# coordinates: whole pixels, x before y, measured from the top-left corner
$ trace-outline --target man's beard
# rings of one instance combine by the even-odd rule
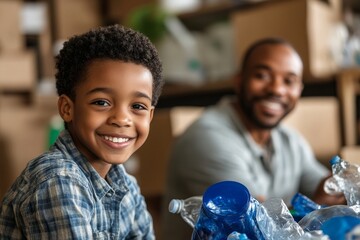
[[[287,112],[280,118],[274,123],[267,123],[262,121],[256,116],[255,111],[253,108],[253,101],[250,102],[246,100],[244,95],[241,95],[244,97],[240,97],[239,102],[240,107],[245,117],[253,124],[258,128],[265,130],[270,130],[273,128],[277,127],[280,123],[285,117],[289,112],[290,111]],[[259,100],[254,100],[257,101]]]

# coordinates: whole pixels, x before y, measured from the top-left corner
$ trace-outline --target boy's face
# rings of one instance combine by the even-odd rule
[[[93,166],[104,178],[112,164],[123,164],[145,141],[149,132],[150,123],[152,119],[154,108],[151,104],[152,94],[152,84],[153,80],[151,72],[143,66],[132,63],[126,63],[121,61],[107,60],[99,60],[93,62],[88,66],[85,77],[78,85],[75,90],[76,94],[75,100],[71,101],[67,96],[61,96],[59,102],[60,114],[67,123],[69,131],[77,147]]]

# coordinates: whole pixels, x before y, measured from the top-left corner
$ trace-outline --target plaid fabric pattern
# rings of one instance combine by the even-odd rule
[[[143,197],[134,178],[126,173],[122,165],[113,165],[105,179],[101,178],[75,146],[68,132],[64,130],[50,150],[30,162],[5,196],[0,207],[0,239],[112,239],[155,239],[153,230],[152,219],[148,211]]]

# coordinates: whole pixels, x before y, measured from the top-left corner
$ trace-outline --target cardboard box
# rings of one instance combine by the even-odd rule
[[[44,152],[47,147],[47,142],[48,130],[50,119],[53,114],[53,111],[46,111],[41,108],[20,104],[12,99],[6,100],[1,96],[0,113],[0,179],[0,199],[2,198],[6,191],[25,167],[30,160]]]
[[[107,15],[111,21],[113,21],[119,23],[124,23],[128,17],[131,12],[138,8],[142,6],[152,4],[154,4],[158,1],[152,0],[138,0],[126,1],[112,0],[108,0],[107,3]]]
[[[273,0],[237,11],[231,16],[235,33],[235,37],[236,49],[239,62],[248,46],[255,41],[261,38],[268,37],[280,37],[289,41],[298,51],[304,63],[304,81],[326,80],[336,72],[337,68],[335,60],[331,57],[330,40],[332,37],[331,32],[334,24],[338,19],[339,6],[335,4],[333,0],[328,3],[320,0]]]
[[[151,125],[150,133],[148,139],[144,144],[132,157],[125,165],[128,171],[135,176],[145,197],[163,196],[162,195],[165,189],[167,170],[173,140],[178,136],[194,121],[200,116],[204,109],[203,107],[176,107],[172,108],[156,109]]]
[[[329,167],[329,161],[333,156],[338,154],[341,148],[341,134],[340,111],[340,107],[339,100],[335,97],[301,97],[296,107],[284,120],[284,124],[290,126],[298,131],[308,142],[312,148],[317,159],[325,165]]]
[[[144,144],[132,157],[126,164],[128,171],[136,177],[142,192],[146,197],[151,196],[157,196],[162,195],[165,187],[167,168],[171,145],[173,140],[172,135],[170,116],[170,111],[167,109],[156,109],[151,125],[150,133],[148,139]]]
[[[89,30],[102,24],[101,19],[101,14],[100,1],[96,0],[53,0],[53,8],[55,23],[55,40],[65,40],[74,35],[83,33]]]
[[[28,50],[30,51],[26,51],[10,54],[0,54],[0,90],[32,91],[35,86],[36,82],[36,63],[35,52]]]
[[[14,0],[1,0],[0,3],[0,53],[15,52],[22,51],[25,45],[25,39],[21,32],[21,17],[22,1]]]

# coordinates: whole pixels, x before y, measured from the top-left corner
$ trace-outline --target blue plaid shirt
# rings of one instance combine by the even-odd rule
[[[76,148],[69,134],[65,129],[52,148],[47,152],[30,162],[3,199],[0,211],[0,239],[87,239],[155,239],[153,230],[152,219],[148,211],[143,197],[134,178],[126,173],[122,165],[114,165],[107,175],[106,180],[100,177],[86,159]]]

